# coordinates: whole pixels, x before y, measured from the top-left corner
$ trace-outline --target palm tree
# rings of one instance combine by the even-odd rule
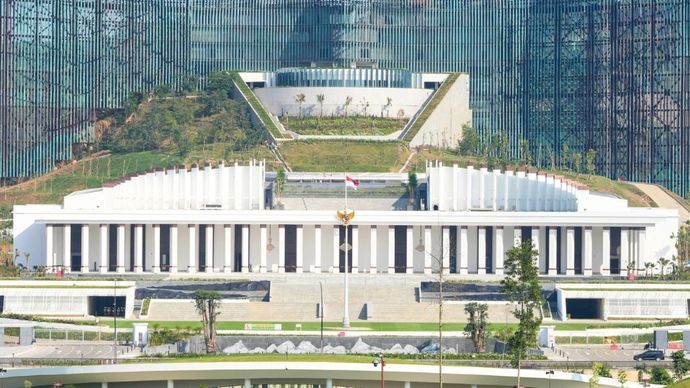
[[[658,259],[658,260],[660,267],[660,277],[663,278],[664,276],[665,267],[670,263],[670,260],[663,257],[662,257]]]
[[[351,96],[347,96],[345,100],[344,107],[344,115],[346,119],[348,116],[348,109],[353,99]]]
[[[323,116],[323,106],[325,99],[325,98],[324,94],[318,94],[316,97],[318,104],[319,102],[320,108],[320,116],[318,117],[322,118]]]
[[[295,96],[295,101],[299,106],[299,118],[302,119],[303,117],[303,102],[304,104],[306,98],[304,94],[302,93],[300,93]]]
[[[386,117],[389,117],[390,109],[392,105],[392,99],[391,97],[387,97],[386,99],[386,103],[383,108],[384,111],[386,111]]]
[[[649,263],[645,263],[646,272],[648,268],[650,274],[645,276],[649,276],[653,275],[654,269],[656,266],[656,264],[652,262],[647,262]]]

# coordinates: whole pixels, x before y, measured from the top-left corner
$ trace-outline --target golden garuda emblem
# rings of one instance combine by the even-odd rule
[[[338,210],[337,212],[337,216],[339,220],[341,220],[344,225],[349,225],[349,223],[353,220],[355,216],[355,212],[352,210]]]

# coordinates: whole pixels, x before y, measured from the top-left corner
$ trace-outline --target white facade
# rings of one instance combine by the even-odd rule
[[[225,166],[157,171],[131,177],[100,188],[68,194],[63,205],[27,205],[14,208],[14,237],[17,250],[30,253],[31,265],[63,266],[67,271],[136,273],[181,272],[195,273],[270,272],[340,272],[344,231],[335,215],[340,202],[309,210],[272,210],[265,193],[272,187],[260,162],[244,166]],[[443,269],[450,274],[502,274],[506,251],[521,241],[531,239],[539,254],[540,273],[553,276],[626,275],[628,267],[643,273],[645,264],[676,253],[670,235],[678,229],[677,210],[652,208],[629,208],[624,200],[591,192],[586,187],[557,176],[520,171],[493,171],[428,163],[426,175],[420,174],[420,184],[426,183],[425,210],[357,210],[356,203],[366,200],[367,181],[381,182],[388,174],[352,174],[363,181],[359,193],[365,196],[351,202],[357,213],[350,230],[352,271],[362,273],[432,273]],[[298,174],[303,185],[321,185],[326,174]],[[345,174],[328,174],[331,182],[343,181]],[[399,174],[389,175],[399,187],[404,182]]]

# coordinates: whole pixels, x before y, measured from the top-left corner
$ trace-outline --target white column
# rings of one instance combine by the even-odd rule
[[[244,379],[244,383],[243,387],[246,388],[250,388],[252,387],[251,380],[247,378]]]
[[[54,258],[55,257],[54,250],[54,226],[51,224],[46,224],[46,266],[48,271],[51,272],[54,270],[55,263]]]
[[[469,165],[466,169],[466,210],[468,210],[469,211],[472,207],[472,176],[474,172],[474,167]]]
[[[513,243],[513,247],[517,247],[521,245],[522,243],[522,231],[521,227],[517,226],[514,227]]]
[[[170,227],[170,238],[169,242],[170,246],[170,258],[169,273],[178,273],[178,233],[179,229],[177,224],[172,224]]]
[[[303,265],[304,267],[303,260],[304,245],[303,238],[303,225],[297,225],[296,230],[296,273],[303,273]],[[319,254],[318,252],[315,252],[315,256]]]
[[[263,224],[260,227],[260,244],[259,248],[260,250],[260,254],[259,273],[266,273],[267,271],[267,225]]]
[[[477,271],[479,275],[486,274],[486,251],[487,253],[486,244],[486,228],[485,226],[478,227],[477,236]]]
[[[125,271],[125,225],[119,224],[117,227],[117,266],[116,268],[118,273],[124,273]]]
[[[388,252],[387,256],[388,262],[388,273],[391,274],[395,273],[395,228],[392,224],[388,228]]]
[[[322,239],[322,234],[321,225],[315,225],[314,236],[314,253],[315,261],[313,271],[317,273],[322,272],[321,266],[322,260],[321,261],[322,253],[321,245]]]
[[[214,224],[207,224],[205,234],[205,249],[206,253],[205,266],[205,273],[212,273],[214,270]]]
[[[497,275],[504,275],[504,256],[505,252],[504,245],[504,228],[501,226],[494,226],[494,258],[495,256],[494,265],[494,273]]]
[[[536,229],[537,237],[538,241],[537,248],[539,252],[539,263],[540,273],[544,274],[548,274],[548,268],[547,261],[548,253],[546,250],[546,244],[548,237],[545,227],[540,227],[536,228],[533,228],[533,235]],[[543,201],[540,200],[541,205],[540,206],[544,205]]]
[[[241,236],[242,246],[241,259],[242,273],[249,273],[249,225],[241,225]]]
[[[548,233],[549,245],[548,259],[549,263],[548,274],[550,276],[554,276],[558,274],[558,238],[557,229],[554,227],[549,227]]]
[[[234,245],[234,231],[231,224],[225,224],[224,227],[224,260],[223,273],[231,273],[233,269]]]
[[[89,247],[89,224],[82,224],[81,229],[81,273],[88,273],[89,271],[90,256]]]
[[[644,272],[644,266],[646,262],[647,258],[646,251],[646,228],[644,227],[638,231],[638,257],[637,264],[638,272]]]
[[[160,272],[161,259],[160,240],[160,224],[153,224],[153,241],[154,247],[153,252],[153,262],[152,269],[155,274]]]
[[[197,237],[198,239],[196,228],[197,230],[197,224],[188,224],[188,241],[189,252],[188,269],[188,273],[196,273],[198,266],[198,258]]]
[[[370,231],[370,273],[376,273],[377,271],[377,227],[372,224]]]
[[[431,274],[432,272],[432,230],[431,226],[426,225],[428,226],[424,226],[424,274]]]
[[[352,267],[351,270],[352,273],[357,273],[359,265],[359,236],[358,230],[359,230],[358,226],[352,225],[350,227],[352,231],[352,240],[350,243],[353,249],[350,251]]]
[[[108,232],[109,226],[106,224],[101,224],[99,228],[100,228],[100,266],[99,271],[102,273],[107,273],[109,268],[109,261],[108,236]]]
[[[541,261],[542,253],[540,249],[540,227],[531,227],[531,237],[533,248],[538,252],[537,256],[535,260],[535,265],[538,270],[539,275],[540,274],[545,271],[543,271],[540,265]]]
[[[286,250],[285,249],[285,226],[281,224],[282,225],[278,225],[278,261],[279,259],[278,268],[278,273],[285,273],[285,264],[286,260],[285,255]]]
[[[458,239],[459,251],[457,256],[459,260],[458,267],[458,273],[464,275],[468,274],[469,250],[468,229],[465,225],[457,228],[459,234]]]
[[[566,276],[573,276],[575,273],[575,229],[572,227],[567,227],[566,230]]]
[[[609,276],[611,267],[610,262],[611,257],[610,254],[610,229],[605,226],[602,230],[602,265],[600,269],[600,274],[605,276]]]
[[[174,380],[167,380],[167,388],[174,388]]]
[[[592,241],[592,227],[583,227],[583,245],[582,249],[583,267],[583,276],[592,276],[592,250],[593,246]]]
[[[144,226],[138,223],[135,227],[135,234],[134,249],[135,260],[134,273],[143,273],[143,232]]]
[[[443,274],[449,274],[450,272],[450,226],[442,226],[442,254],[441,252],[442,258],[442,266]]]
[[[340,232],[339,225],[333,225],[333,239],[332,244],[333,256],[333,260],[330,272],[335,273],[339,273],[340,269],[339,263],[340,253]]]
[[[408,225],[406,229],[406,273],[411,275],[414,271],[414,243],[413,230],[413,226]]]
[[[64,224],[62,230],[63,228],[63,264],[65,272],[71,272],[71,225],[67,224]]]
[[[620,249],[620,276],[627,276],[628,272],[627,267],[630,258],[629,255],[629,230],[626,228],[621,228]]]

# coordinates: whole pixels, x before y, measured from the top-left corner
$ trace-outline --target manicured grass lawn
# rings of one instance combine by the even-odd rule
[[[343,172],[397,172],[404,162],[409,154],[409,150],[401,144],[394,142],[366,142],[325,140],[323,141],[294,141],[283,143],[280,147],[280,151],[294,171],[309,171],[320,172],[324,171]]]
[[[301,119],[294,117],[281,121],[285,128],[302,135],[387,135],[400,130],[405,126],[407,120],[400,120],[389,118],[358,116],[351,116],[349,117],[324,117],[320,119],[317,117],[305,117]]]
[[[378,322],[353,322],[351,327],[376,331],[418,331],[429,332],[438,330],[438,324],[433,322],[408,322],[400,323]],[[579,331],[600,328],[640,328],[656,326],[656,322],[642,323],[622,322],[588,323],[569,322],[565,323],[553,323],[557,330],[568,330]],[[192,321],[138,321],[117,319],[118,328],[131,328],[133,322],[148,322],[150,329],[154,326],[170,329],[202,328],[200,322]],[[320,322],[254,322],[265,327],[277,323],[282,324],[282,331],[288,331],[297,330],[296,325],[301,323],[303,331],[318,331],[320,327]],[[246,322],[221,321],[217,323],[217,330],[243,330]],[[466,322],[450,322],[443,325],[444,331],[463,331]],[[324,331],[342,331],[340,322],[324,322]],[[496,331],[505,328],[515,328],[516,324],[490,323],[489,330]],[[112,327],[114,322],[109,318],[101,318],[100,324]],[[83,320],[79,322],[93,322],[93,320]]]
[[[667,386],[667,388],[690,388],[690,378],[686,378],[686,379],[681,380],[673,383]]]

